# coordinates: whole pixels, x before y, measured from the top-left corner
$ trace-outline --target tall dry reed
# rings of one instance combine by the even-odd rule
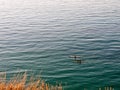
[[[53,86],[46,83],[44,83],[46,82],[40,79],[36,79],[32,78],[29,79],[28,83],[26,83],[27,78],[27,74],[25,73],[21,75],[22,74],[18,74],[18,75],[13,77],[12,79],[8,81],[7,79],[6,81],[6,73],[0,73],[0,90],[63,90],[62,86],[60,85]]]
[[[29,80],[27,77],[27,74],[26,73],[22,74],[18,74],[15,76],[10,80],[6,80],[6,73],[4,72],[0,72],[0,90],[63,90],[63,87],[60,85],[53,86],[46,83],[45,82],[45,81],[41,79],[42,78],[37,79],[33,77],[32,76]],[[116,90],[112,87],[104,87],[102,88],[98,88],[98,90]],[[84,90],[90,90],[85,88],[84,88]],[[28,79],[28,84],[27,82]]]

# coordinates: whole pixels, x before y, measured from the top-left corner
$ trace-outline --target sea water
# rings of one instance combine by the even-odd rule
[[[58,0],[0,0],[0,72],[6,72],[8,77],[14,74],[21,72],[27,72],[29,77],[32,73],[39,76],[39,75],[47,82],[51,84],[61,83],[64,89],[65,90],[82,90],[85,88],[88,90],[98,90],[99,87],[103,87],[110,86],[116,90],[120,90],[120,1],[118,0]],[[74,62],[74,58],[70,58],[71,55],[76,55],[80,57],[76,59],[82,60],[82,63]]]

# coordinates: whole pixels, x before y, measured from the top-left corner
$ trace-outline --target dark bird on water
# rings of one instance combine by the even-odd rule
[[[81,64],[83,60],[78,59],[76,59],[81,57],[79,56],[73,55],[71,56],[70,57],[70,58],[74,58],[74,61]]]

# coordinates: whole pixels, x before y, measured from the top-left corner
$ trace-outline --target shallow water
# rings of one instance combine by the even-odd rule
[[[100,87],[111,86],[116,90],[120,89],[120,39],[120,1],[118,0],[86,0],[88,1],[80,0],[36,0],[0,0],[0,71],[6,71],[8,76],[19,72],[23,72],[27,71],[29,76],[33,73],[35,75],[41,75],[41,77],[51,84],[62,83],[65,90],[83,90],[85,87],[89,90],[99,90],[96,88]],[[74,62],[72,58],[68,57],[72,55],[78,55],[83,62],[82,64]]]

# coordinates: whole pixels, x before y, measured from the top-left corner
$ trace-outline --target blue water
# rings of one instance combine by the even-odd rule
[[[0,72],[6,72],[8,76],[15,74],[19,72],[23,72],[27,71],[29,77],[32,74],[39,76],[39,75],[47,82],[51,84],[62,83],[64,90],[83,90],[85,87],[89,90],[99,90],[96,88],[100,87],[111,86],[116,90],[120,90],[120,0],[86,0],[88,1],[83,0],[0,0]],[[72,55],[78,55],[83,62],[81,64],[74,62],[72,58],[68,57]]]

